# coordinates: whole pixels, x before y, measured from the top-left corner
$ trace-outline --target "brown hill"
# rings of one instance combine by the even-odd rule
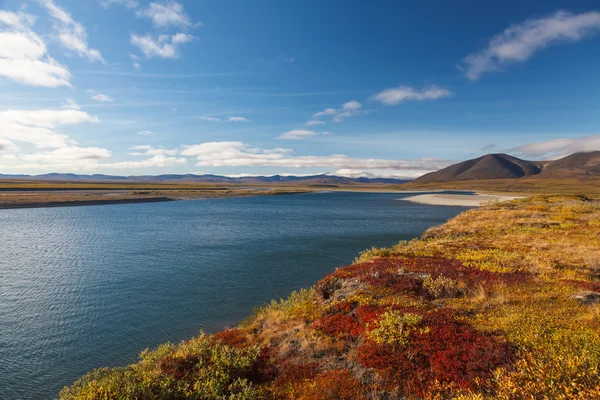
[[[414,180],[415,183],[444,182],[470,180],[479,180],[502,179],[517,178],[536,175],[540,173],[541,169],[540,165],[534,162],[522,160],[518,158],[504,154],[489,154],[478,158],[469,160],[456,164],[450,166],[441,170],[424,175]]]
[[[579,178],[588,178],[600,176],[600,151],[592,151],[594,152],[576,153],[550,163],[546,165],[538,176],[539,178],[550,179]]]

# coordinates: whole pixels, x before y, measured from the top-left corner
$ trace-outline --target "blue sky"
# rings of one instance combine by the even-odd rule
[[[0,1],[0,173],[78,172],[133,175],[171,173],[266,174],[282,173],[305,174],[328,172],[346,175],[414,177],[457,161],[491,152],[506,152],[529,159],[552,159],[577,151],[600,150],[600,8],[597,1],[509,1],[498,3],[475,1],[422,1],[418,3],[391,1],[286,1],[62,0]]]

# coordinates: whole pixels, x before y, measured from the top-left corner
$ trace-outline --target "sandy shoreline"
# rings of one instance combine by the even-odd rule
[[[475,194],[426,194],[407,197],[399,199],[398,200],[408,201],[421,204],[436,205],[457,206],[476,207],[484,205],[489,202],[498,201],[504,201],[513,200],[524,196],[508,196],[504,195],[482,194],[477,193]]]

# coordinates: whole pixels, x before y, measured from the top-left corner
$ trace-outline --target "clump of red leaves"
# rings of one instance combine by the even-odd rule
[[[492,379],[491,373],[498,367],[508,365],[513,361],[514,351],[509,345],[488,334],[479,333],[469,325],[455,319],[451,312],[446,310],[422,313],[423,319],[419,325],[420,329],[414,329],[409,335],[406,345],[390,344],[376,344],[369,341],[358,349],[358,358],[363,366],[377,369],[391,387],[402,387],[406,397],[421,398],[428,393],[431,383],[435,381],[445,384],[450,384],[456,388],[474,389],[478,379]]]
[[[376,288],[389,289],[399,293],[419,296],[430,299],[430,293],[423,287],[422,283],[425,276],[436,278],[441,275],[462,283],[468,289],[472,289],[482,284],[487,285],[500,283],[513,284],[530,280],[531,274],[523,272],[507,273],[496,273],[482,270],[464,265],[458,261],[450,259],[426,257],[399,257],[395,258],[376,258],[372,260],[344,267],[330,274],[317,285],[317,290],[325,300],[329,299],[334,292],[341,287],[341,280],[354,279],[367,283]]]
[[[326,314],[313,322],[312,327],[332,337],[343,339],[351,339],[356,337],[363,332],[363,328],[361,325],[354,312],[358,305],[358,302],[347,301],[338,303],[329,308]]]
[[[318,373],[320,369],[319,363],[315,362],[304,364],[295,363],[289,360],[284,360],[278,365],[279,373],[276,379],[277,386],[283,386],[313,379]]]
[[[566,279],[561,281],[564,282],[586,290],[600,293],[600,284],[586,281],[577,280],[570,279]]]
[[[247,348],[250,344],[246,333],[238,328],[234,328],[225,330],[215,334],[213,337],[213,342],[220,342],[228,346],[242,349]]]

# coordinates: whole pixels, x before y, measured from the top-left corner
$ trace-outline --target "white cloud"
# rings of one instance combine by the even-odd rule
[[[198,119],[205,121],[216,122],[220,122],[221,120],[221,119],[217,117],[203,116],[199,116]]]
[[[78,110],[81,108],[73,99],[69,98],[68,98],[63,102],[62,107],[63,108]]]
[[[433,85],[419,92],[408,86],[402,86],[385,90],[373,96],[372,98],[386,105],[395,105],[405,101],[421,101],[438,99],[444,97],[448,97],[454,95],[448,90]]]
[[[139,69],[141,68],[141,63],[138,61],[140,57],[137,55],[129,53],[129,56],[132,61],[132,64],[134,68]]]
[[[67,135],[57,132],[56,129],[62,126],[69,125],[75,125],[87,122],[98,123],[98,118],[90,115],[86,112],[75,109],[62,109],[60,110],[8,110],[0,112],[0,138],[10,140],[30,143],[39,148],[59,148],[68,147],[74,144],[74,141],[70,139]]]
[[[147,130],[141,130],[143,131],[139,131],[135,134],[142,136],[148,136],[154,134],[151,131]]]
[[[137,0],[101,0],[99,1],[102,7],[107,8],[111,6],[112,5],[122,5],[128,8],[135,8],[139,6],[139,1]]]
[[[101,102],[113,102],[115,99],[107,95],[90,90],[90,94],[92,94],[92,100],[98,101]]]
[[[313,115],[313,117],[317,117],[335,115],[337,111],[337,110],[333,108],[326,108],[325,110],[318,112]]]
[[[493,37],[487,48],[467,56],[463,61],[461,67],[464,71],[467,78],[471,80],[477,80],[485,73],[500,70],[509,65],[527,60],[538,51],[556,43],[579,41],[600,31],[600,12],[595,11],[576,14],[564,11],[558,11],[553,14],[542,18],[529,20],[509,27],[501,33]]]
[[[19,148],[12,142],[5,139],[0,138],[0,153],[11,152],[18,152]]]
[[[47,49],[44,41],[31,29],[36,19],[32,15],[21,13],[14,13],[6,11],[0,11],[0,77],[8,78],[27,85],[46,87],[70,86],[69,80],[70,74],[67,68],[59,63],[47,54]]]
[[[249,122],[250,120],[244,117],[236,116],[231,116],[227,118],[227,122]]]
[[[320,120],[310,120],[305,123],[306,126],[312,126],[321,125],[325,124],[325,122]]]
[[[254,166],[297,168],[321,167],[343,169],[376,169],[410,171],[421,174],[449,166],[449,161],[434,159],[406,160],[407,159],[392,160],[364,158],[354,158],[341,154],[325,156],[294,156],[291,149],[278,148],[270,149],[253,148],[242,142],[207,142],[199,144],[187,146],[181,151],[181,155],[195,157],[197,161],[196,166],[207,167],[231,167]]]
[[[166,27],[172,25],[182,27],[186,27],[192,25],[190,18],[185,12],[183,8],[183,5],[172,0],[168,0],[160,3],[158,2],[151,2],[148,7],[137,11],[136,15],[139,17],[143,17],[151,19],[154,26],[160,28]]]
[[[419,171],[406,171],[400,172],[392,170],[371,170],[349,169],[341,169],[327,175],[332,175],[353,178],[382,178],[405,179],[414,179],[424,174]]]
[[[341,122],[345,118],[349,117],[363,113],[362,108],[362,104],[357,101],[352,100],[343,104],[339,109],[331,108],[327,108],[322,111],[313,114],[313,118],[319,118],[325,116],[331,116],[333,122]],[[314,125],[318,124],[315,120],[311,120],[309,125]]]
[[[289,131],[284,133],[277,137],[277,139],[296,140],[300,140],[319,135],[321,134],[318,132],[307,130],[291,130]]]
[[[21,158],[25,161],[31,161],[44,164],[51,164],[75,162],[90,160],[97,160],[106,159],[111,157],[111,152],[104,148],[90,147],[84,148],[76,146],[68,146],[41,153],[24,155]]]
[[[175,59],[180,57],[179,50],[179,46],[191,41],[196,37],[188,34],[179,33],[174,35],[167,35],[161,34],[154,38],[151,34],[142,35],[132,34],[130,37],[130,42],[141,50],[147,58],[156,57],[170,59]]]
[[[600,150],[600,134],[589,135],[589,136],[574,138],[559,138],[546,141],[526,144],[509,149],[508,152],[522,156],[543,159],[558,159],[573,153],[595,151]]]
[[[134,152],[129,152],[128,154],[136,156],[146,155],[147,156],[174,156],[178,154],[178,149],[172,149],[156,148],[152,146],[148,145],[138,145],[130,148],[130,150],[134,150]]]
[[[105,61],[98,49],[89,48],[87,41],[87,33],[85,27],[78,22],[76,22],[66,10],[54,4],[53,0],[41,0],[42,5],[46,7],[54,21],[54,30],[59,43],[66,48],[75,52],[81,57],[85,57],[92,61],[99,61],[105,64]]]

